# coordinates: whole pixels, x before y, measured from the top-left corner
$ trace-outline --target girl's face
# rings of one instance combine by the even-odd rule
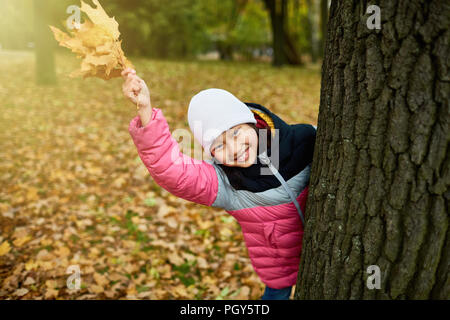
[[[211,152],[218,162],[224,165],[229,166],[243,167],[245,168],[250,166],[255,163],[257,156],[258,139],[256,131],[254,128],[247,124],[239,124],[226,131],[214,141],[211,147]]]

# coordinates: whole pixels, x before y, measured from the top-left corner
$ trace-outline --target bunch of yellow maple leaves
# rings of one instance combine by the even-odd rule
[[[121,71],[127,68],[134,68],[133,64],[126,58],[122,49],[119,39],[120,34],[119,29],[119,25],[115,19],[109,17],[100,4],[98,0],[92,0],[96,7],[94,8],[82,1],[80,10],[87,14],[90,20],[86,20],[83,24],[73,25],[73,29],[71,32],[72,37],[68,34],[53,26],[49,26],[53,32],[55,38],[61,46],[71,49],[76,54],[78,58],[82,58],[81,69],[75,71],[70,74],[70,77],[97,77],[106,80],[121,76]]]

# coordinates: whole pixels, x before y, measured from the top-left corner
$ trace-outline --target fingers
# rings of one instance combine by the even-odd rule
[[[123,77],[124,81],[122,88],[124,96],[131,100],[132,104],[136,104],[138,100],[144,99],[144,95],[148,95],[145,81],[136,75],[136,70],[128,68],[121,72],[121,76]]]
[[[124,92],[124,94],[127,98],[131,100],[131,102],[135,104],[137,100],[138,94],[136,94],[132,91],[126,91],[128,92]]]
[[[128,75],[136,75],[136,71],[135,70],[130,68],[128,68],[124,69],[121,73],[121,75],[125,81],[128,77]]]
[[[141,89],[142,88],[136,85],[128,85],[123,87],[123,91],[124,95],[128,97],[130,96],[134,96],[140,93]]]
[[[137,92],[139,92],[141,90],[142,86],[140,81],[136,79],[132,79],[129,84],[130,91],[131,90]]]
[[[137,75],[134,75],[130,73],[128,73],[126,78],[125,80],[125,84],[135,86],[142,86],[143,82],[142,78],[141,80]]]
[[[136,77],[138,76],[128,76],[122,86],[124,92],[127,91],[140,91],[142,87],[142,83],[139,78]]]
[[[121,74],[121,75],[126,77],[127,74],[130,73],[135,75],[136,73],[136,71],[135,70],[130,68],[127,68],[123,70]]]
[[[127,71],[127,69],[123,71],[122,71],[121,75],[124,80],[126,80],[130,71]]]
[[[137,100],[137,98],[141,92],[142,88],[139,81],[138,80],[129,78],[123,85],[122,88],[123,90],[123,94],[132,101],[132,103],[136,104]]]

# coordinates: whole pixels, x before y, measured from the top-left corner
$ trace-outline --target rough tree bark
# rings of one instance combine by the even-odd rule
[[[448,101],[450,91],[449,60],[449,2],[442,0],[387,0],[375,1],[381,9],[381,30],[369,30],[367,26],[366,1],[332,1],[324,60],[318,128],[306,213],[307,219],[298,279],[294,297],[300,299],[450,299],[449,185],[450,181],[449,132],[450,113]],[[371,265],[378,265],[381,272],[381,288],[369,290],[367,286],[367,268]]]

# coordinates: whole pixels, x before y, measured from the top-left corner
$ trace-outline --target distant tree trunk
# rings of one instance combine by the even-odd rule
[[[232,61],[233,59],[233,47],[231,43],[229,43],[225,40],[218,40],[216,44],[219,55],[220,60],[227,61]]]
[[[232,8],[228,25],[227,26],[225,37],[224,39],[217,42],[217,50],[219,51],[220,59],[223,60],[229,61],[233,60],[233,45],[231,37],[232,32],[236,26],[240,16],[244,10],[249,0],[234,0],[232,3]]]
[[[319,29],[319,10],[318,6],[319,4],[318,0],[307,0],[308,10],[308,22],[310,26],[310,36],[309,38],[311,46],[311,54],[312,62],[316,62],[319,55],[320,50]]]
[[[328,0],[320,0],[320,10],[321,30],[320,47],[319,45],[320,51],[320,57],[323,58],[324,54],[324,50],[326,38],[327,31],[328,15]]]
[[[379,1],[381,9],[381,30],[369,30],[366,24],[368,16],[363,0],[332,1],[324,59],[318,129],[306,211],[306,225],[295,299],[450,299],[450,238],[449,234],[450,164],[450,113],[449,104],[450,81],[448,65],[450,32],[448,19],[449,3],[441,0]],[[381,289],[369,289],[367,268],[372,265],[379,265]]]
[[[265,0],[266,7],[270,13],[273,39],[273,66],[281,66],[287,64],[298,65],[302,63],[299,55],[295,47],[286,30],[287,4],[287,0]]]
[[[285,24],[286,0],[274,0],[270,1],[265,1],[270,3],[271,9],[271,20],[273,32],[273,37],[274,57],[273,64],[276,66],[280,66],[288,63],[288,59],[286,53],[284,49],[285,41],[285,32],[284,28]]]
[[[53,3],[49,0],[44,1],[40,0],[34,0],[34,15],[35,37],[35,61],[36,83],[40,85],[52,85],[56,84],[56,78],[54,56],[55,41],[48,25],[51,23],[50,18],[50,13]]]

